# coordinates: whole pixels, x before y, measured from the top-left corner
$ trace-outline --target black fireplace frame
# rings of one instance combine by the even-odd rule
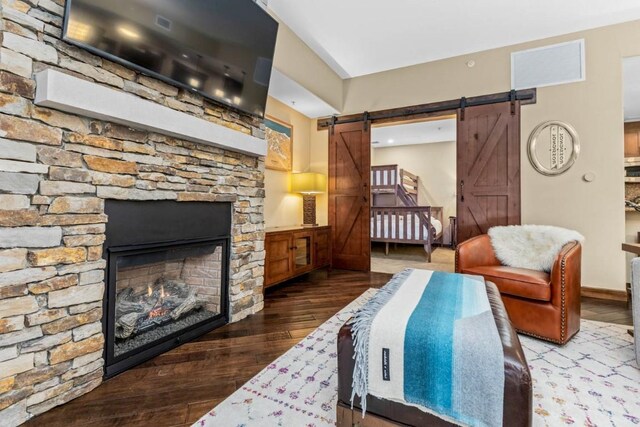
[[[225,202],[215,203],[191,202],[155,201],[141,202],[106,200],[105,211],[109,217],[106,228],[106,240],[104,246],[104,258],[107,262],[105,295],[103,303],[103,330],[105,338],[104,358],[105,362],[105,378],[110,378],[150,359],[198,337],[229,322],[229,271],[230,259],[232,204]],[[197,323],[189,328],[180,330],[121,355],[115,356],[115,322],[117,261],[119,257],[129,256],[175,249],[185,249],[207,245],[218,245],[222,247],[221,272],[221,297],[220,314]],[[179,236],[188,237],[184,239],[176,238]]]

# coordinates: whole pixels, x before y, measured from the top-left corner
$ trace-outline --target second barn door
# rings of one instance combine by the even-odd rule
[[[478,235],[486,233],[490,227],[498,225],[520,225],[521,217],[520,169],[520,103],[516,101],[476,106],[458,110],[457,136],[457,240],[461,242]]]

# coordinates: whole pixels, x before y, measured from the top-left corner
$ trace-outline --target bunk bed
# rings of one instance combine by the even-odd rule
[[[434,245],[443,243],[443,207],[422,206],[418,205],[418,185],[419,177],[402,169],[398,170],[398,165],[383,165],[371,167],[371,186],[372,196],[371,219],[371,242],[385,242],[385,254],[389,253],[389,243],[420,244],[424,246],[428,262],[430,263]]]

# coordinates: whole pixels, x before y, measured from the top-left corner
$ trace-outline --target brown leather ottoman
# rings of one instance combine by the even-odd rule
[[[355,425],[362,427],[403,426],[448,426],[452,424],[417,408],[399,403],[370,396],[367,397],[367,413],[363,419],[358,397],[356,397],[353,411],[351,407],[352,377],[355,362],[353,357],[354,352],[350,325],[345,324],[340,330],[338,340],[338,392],[337,427],[351,427]],[[492,283],[486,282],[487,290],[494,318],[501,338],[504,354],[504,364],[505,374],[503,426],[530,426],[532,422],[532,386],[530,372],[518,337],[510,322],[496,286]]]

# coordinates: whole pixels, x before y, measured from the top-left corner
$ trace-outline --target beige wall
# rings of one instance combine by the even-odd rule
[[[342,111],[343,99],[343,80],[316,54],[283,23],[279,21],[280,23],[273,64],[280,71],[306,88],[338,111]]]
[[[506,91],[510,89],[510,52],[518,50],[581,38],[586,40],[586,81],[538,89],[538,104],[522,107],[522,219],[524,223],[552,224],[577,229],[586,236],[583,259],[583,285],[622,290],[625,283],[625,257],[619,247],[625,236],[625,217],[623,207],[623,128],[622,57],[640,54],[640,21],[627,23],[505,48],[497,49],[352,79],[346,82],[344,96],[344,113],[354,113]],[[536,173],[527,161],[525,147],[528,136],[537,123],[550,119],[565,120],[573,125],[581,137],[582,153],[574,167],[562,176],[550,178]],[[326,171],[327,131],[323,131],[311,136],[313,167]],[[582,178],[586,172],[595,172],[596,180],[587,184]],[[472,58],[476,64],[474,68],[467,68],[466,62]]]
[[[312,121],[312,130],[310,140],[310,145],[311,159],[310,170],[321,173],[328,174],[328,142],[329,134],[327,130],[317,131],[317,120]],[[321,195],[317,196],[317,220],[319,224],[328,224],[328,198],[326,193]]]
[[[455,216],[456,208],[456,146],[455,141],[379,148],[372,149],[372,165],[380,165],[397,164],[401,168],[419,176],[419,204],[423,205],[442,206],[446,240],[448,241],[448,220],[449,216]]]
[[[272,227],[298,225],[302,223],[302,196],[289,192],[289,185],[290,173],[266,169],[265,174],[265,223],[267,227]],[[312,120],[275,99],[269,96],[266,111],[267,115],[293,125],[293,172],[307,171],[309,164],[309,146]]]
[[[344,81],[280,20],[280,24],[274,59],[274,67],[303,86],[337,110],[342,110]],[[289,193],[289,173],[274,171],[267,169],[265,175],[265,222],[267,227],[296,225],[302,223],[302,196]],[[326,149],[319,164],[314,159],[310,168],[309,158],[310,140],[317,137],[316,122],[290,108],[286,105],[270,97],[267,104],[267,114],[288,123],[292,123],[294,127],[294,136],[293,171],[311,170],[326,173],[327,165]],[[318,200],[318,224],[327,224],[326,195],[319,195]],[[328,142],[324,141],[325,150]]]

